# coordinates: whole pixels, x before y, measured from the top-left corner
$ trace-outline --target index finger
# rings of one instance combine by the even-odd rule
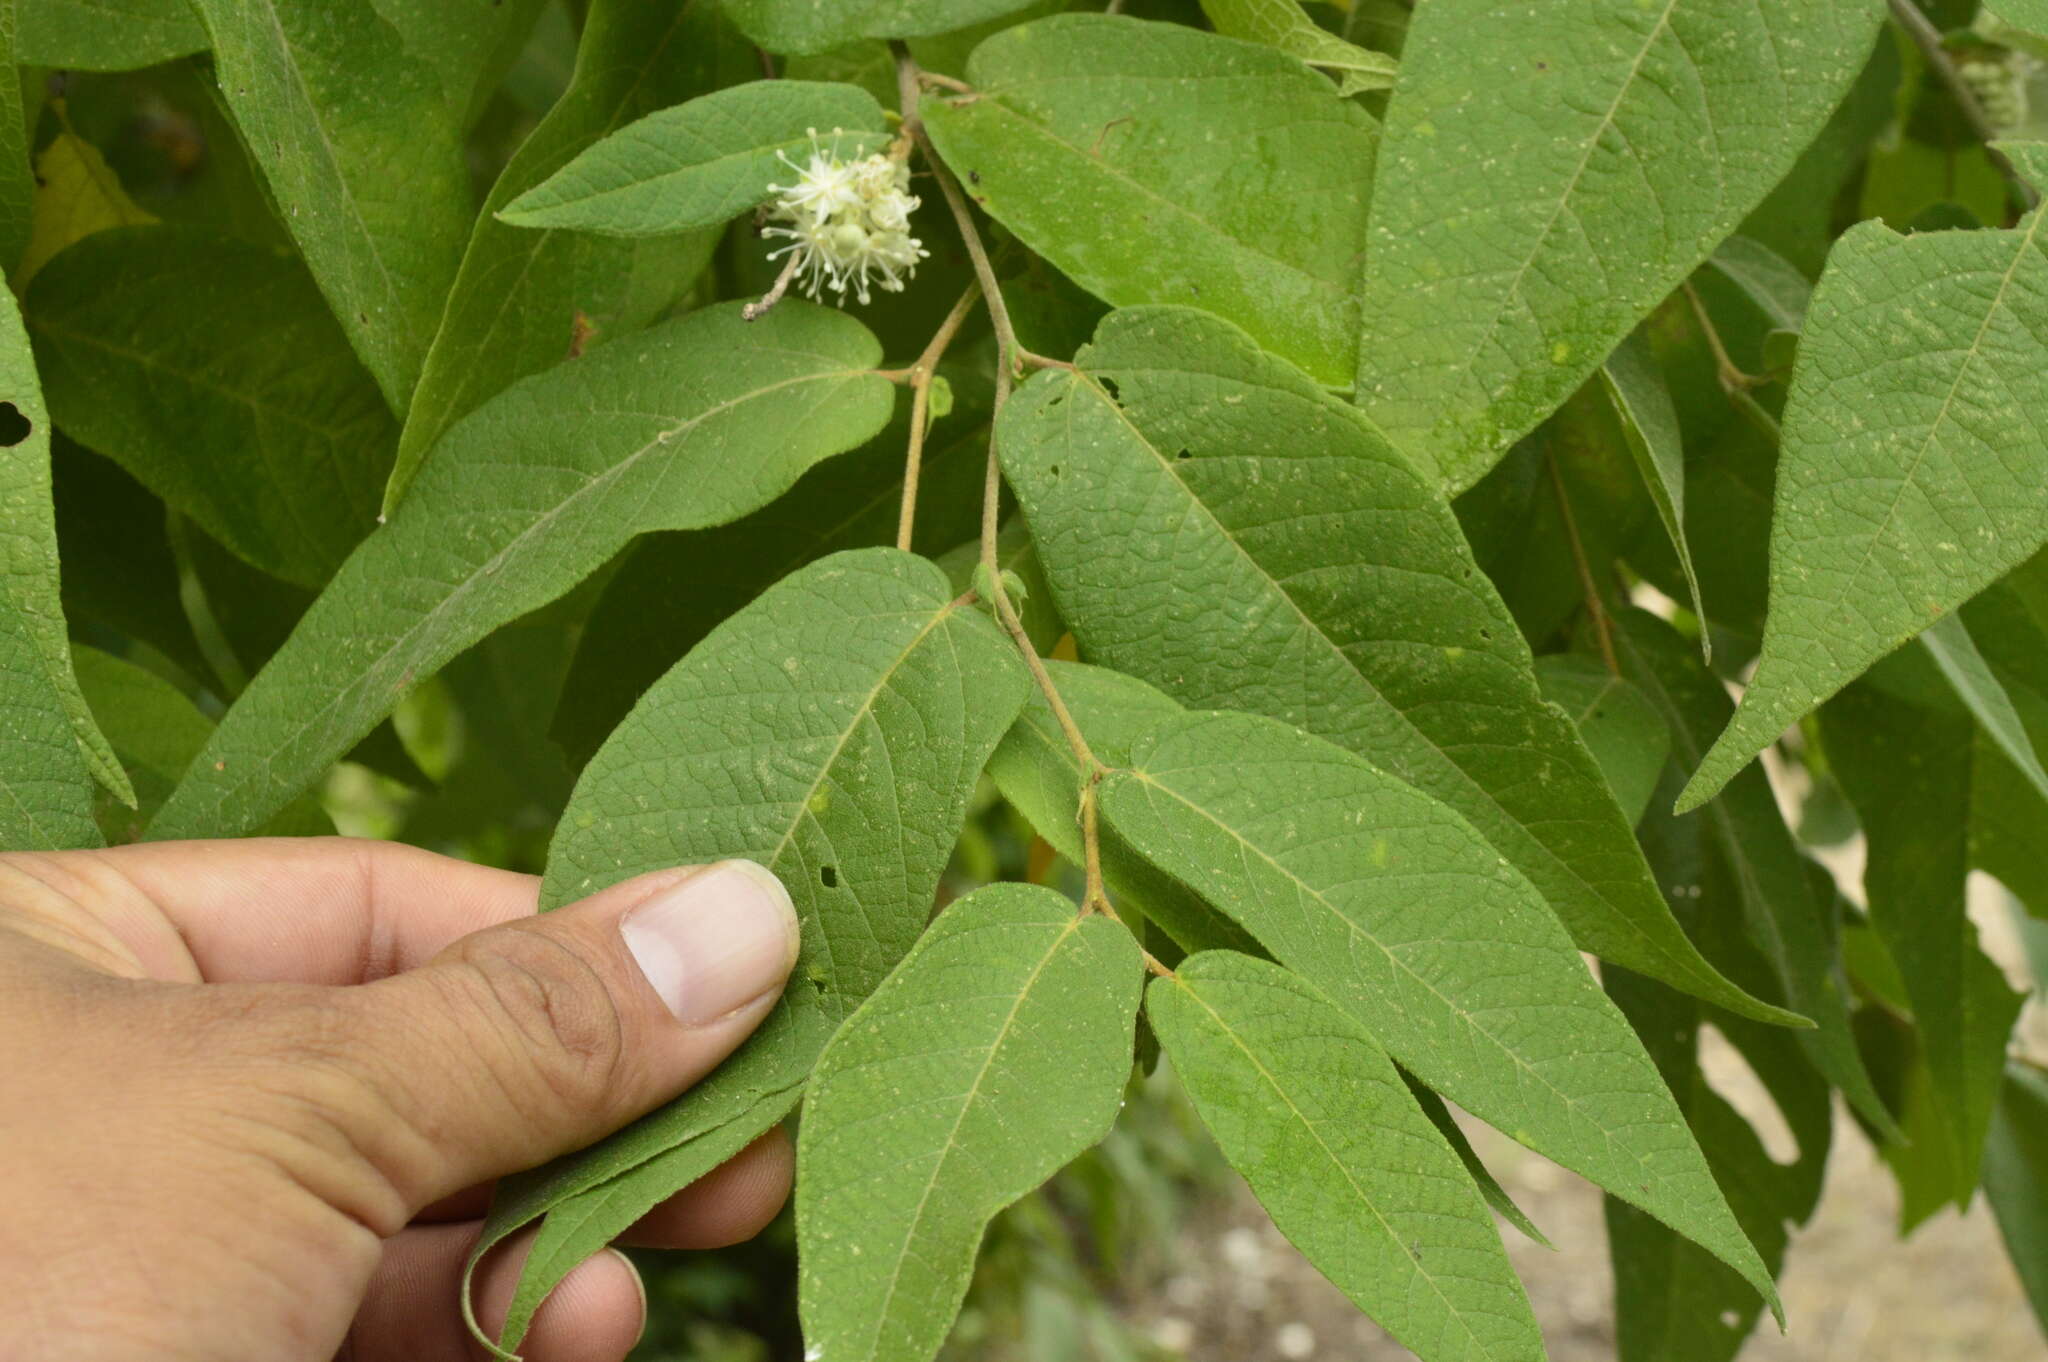
[[[345,985],[372,981],[423,963],[463,936],[537,911],[538,877],[481,866],[397,843],[332,837],[143,843],[96,850],[0,856],[0,900],[41,899],[47,911],[68,908],[89,918],[114,938],[146,977],[180,981],[288,982]]]

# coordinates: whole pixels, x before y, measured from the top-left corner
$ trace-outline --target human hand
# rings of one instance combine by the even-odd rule
[[[0,1362],[119,1358],[126,1362],[466,1361],[477,1354],[458,1313],[458,1281],[494,1179],[587,1144],[689,1087],[736,1047],[771,1010],[795,958],[798,926],[786,893],[766,871],[745,861],[648,874],[539,918],[536,880],[392,844],[329,838],[147,844],[90,852],[0,855],[0,1299]],[[793,1154],[778,1130],[652,1212],[626,1239],[665,1247],[713,1247],[752,1236],[787,1199]],[[646,1305],[624,1257],[602,1254],[571,1273],[541,1310],[522,1350],[531,1361],[621,1359],[639,1336]],[[476,1285],[480,1316],[493,1329],[506,1308],[527,1242],[519,1237],[486,1259]]]

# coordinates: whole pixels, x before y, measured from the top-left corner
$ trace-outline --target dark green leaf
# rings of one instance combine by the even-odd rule
[[[22,6],[16,58],[20,64],[77,70],[112,71],[140,69],[205,49],[208,37],[187,0],[29,0]]]
[[[1607,671],[1600,663],[1582,656],[1561,654],[1536,658],[1535,671],[1544,698],[1567,713],[1598,765],[1630,825],[1640,822],[1670,751],[1670,731],[1663,717],[1634,684]]]
[[[121,464],[160,497],[261,569],[302,586],[320,586],[373,527],[398,427],[301,263],[274,250],[188,229],[157,226],[112,229],[87,237],[37,273],[24,304],[53,416],[70,436]]]
[[[834,0],[827,5],[814,0],[724,0],[734,20],[751,39],[772,53],[817,54],[866,38],[900,38],[942,33],[981,23],[1028,7],[1033,0]]]
[[[1249,709],[1299,724],[1358,752],[1460,811],[1537,884],[1584,948],[1743,1010],[1761,1007],[1712,971],[1670,919],[1619,806],[1566,716],[1540,698],[1527,645],[1472,558],[1449,507],[1364,418],[1226,323],[1187,308],[1140,308],[1111,314],[1073,372],[1048,372],[1025,385],[998,422],[1005,470],[1027,516],[1062,614],[1091,659],[1154,682],[1190,706]]]
[[[1692,610],[1700,622],[1703,652],[1711,660],[1707,615],[1691,553],[1685,526],[1685,466],[1683,440],[1678,415],[1646,339],[1638,332],[1625,339],[1612,353],[1601,370],[1601,379],[1619,418],[1629,448],[1676,553],[1687,584]]]
[[[1986,1195],[2038,1321],[2048,1330],[2048,1076],[2035,1066],[2015,1062],[2008,1069],[1987,1147],[1984,1166]]]
[[[563,594],[641,532],[722,524],[772,500],[815,462],[863,441],[886,421],[894,390],[871,370],[880,354],[864,327],[840,314],[792,302],[749,324],[731,306],[699,312],[601,349],[565,367],[522,380],[457,425],[400,512],[355,552],[279,653],[237,701],[199,763],[152,827],[153,836],[223,835],[255,826],[310,783],[417,683],[494,628]]]

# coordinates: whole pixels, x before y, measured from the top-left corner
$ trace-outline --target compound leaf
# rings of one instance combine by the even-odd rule
[[[1003,466],[1028,518],[1062,615],[1091,659],[1155,683],[1189,706],[1253,710],[1302,725],[1367,757],[1468,817],[1544,893],[1584,948],[1744,1012],[1785,1020],[1722,980],[1681,933],[1655,887],[1626,817],[1567,717],[1540,697],[1527,644],[1474,560],[1448,505],[1362,416],[1224,321],[1187,308],[1136,308],[1110,314],[1074,370],[1035,376],[1009,404],[998,423]]]
[[[1106,15],[1065,15],[1006,30],[977,47],[967,69],[977,93],[956,100],[928,99],[923,106],[932,137],[977,202],[1076,282],[1112,304],[1187,303],[1227,318],[1328,385],[1350,382],[1358,324],[1353,279],[1364,240],[1361,186],[1370,184],[1378,132],[1376,120],[1283,52],[1181,27]]]
[[[431,62],[407,52],[403,34],[370,0],[193,0],[211,41],[221,92],[322,292],[394,411],[404,412],[461,256],[471,203],[458,122],[445,101],[441,75]]]
[[[502,1343],[514,1344],[548,1288],[656,1203],[713,1167],[788,1113],[827,1038],[920,936],[981,766],[1015,716],[1030,685],[1020,658],[988,618],[956,598],[936,566],[891,549],[863,549],[826,557],[785,579],[719,626],[653,687],[585,769],[559,827],[542,890],[543,906],[555,907],[647,870],[745,856],[774,870],[791,893],[803,925],[802,953],[781,1003],[743,1048],[690,1094],[582,1153],[506,1184],[478,1253],[541,1213],[550,1217],[520,1282]]]
[[[1760,204],[1822,128],[1867,59],[1883,12],[1879,5],[1780,0],[1433,0],[1418,8],[1407,35],[1372,204],[1363,280],[1357,395],[1403,450],[1454,490],[1468,487],[1599,367],[1620,341]]]
[[[577,233],[515,228],[497,219],[497,210],[556,171],[591,143],[637,117],[690,97],[752,68],[752,58],[713,0],[647,6],[634,0],[592,0],[570,84],[501,172],[475,222],[408,408],[382,510],[389,517],[427,456],[452,423],[515,381],[554,365],[578,351],[648,326],[686,290],[709,259],[714,233],[699,233],[635,242]]]
[[[987,1221],[1109,1132],[1131,1064],[1142,971],[1137,945],[1123,926],[1100,915],[1078,916],[1073,903],[1053,890],[995,883],[948,907],[903,962],[841,1028],[820,1060],[805,1100],[798,1154],[797,1214],[801,1313],[809,1352],[850,1362],[922,1362],[938,1353],[965,1293]]]
[[[151,830],[153,836],[224,835],[254,827],[311,782],[418,683],[486,633],[566,592],[641,532],[723,524],[775,498],[814,462],[859,444],[885,423],[894,399],[890,384],[872,371],[880,350],[864,326],[840,313],[789,303],[751,324],[731,305],[698,312],[601,348],[576,362],[520,381],[452,428],[401,511],[360,546],[233,708]]]
[[[565,228],[621,236],[655,235],[721,225],[771,198],[771,183],[795,179],[783,157],[801,163],[814,144],[849,162],[878,149],[887,139],[881,107],[868,92],[852,85],[794,80],[761,80],[720,90],[647,116],[595,142],[565,166],[497,211],[502,220],[520,227]]]
[[[319,587],[372,528],[398,427],[301,262],[275,250],[194,229],[158,226],[99,231],[62,253],[37,274],[23,301],[53,415],[72,438],[119,463],[152,491],[254,565],[295,585]]]
[[[2048,407],[2048,215],[2037,210],[2013,230],[1937,232],[1902,236],[1877,223],[1863,223],[1839,239],[1813,300],[1786,410],[1770,550],[1770,602],[1760,663],[1738,710],[1683,794],[1686,808],[1704,802],[1788,726],[1877,661],[2028,558],[2048,540],[2048,446],[2037,414]],[[2031,179],[2048,183],[2048,143],[2021,143],[2005,149]]]
[[[1298,977],[1269,962],[1221,950],[1194,955],[1147,988],[1146,1014],[1205,1125],[1289,1239],[1364,1311],[1427,1362],[1545,1358],[1541,1334],[1477,1187],[1369,1031]]]
[[[1214,712],[1159,724],[1131,753],[1132,769],[1111,772],[1102,780],[1102,816],[1132,846],[1242,923],[1278,959],[1355,1017],[1392,1056],[1428,1085],[1516,1139],[1662,1220],[1720,1257],[1775,1303],[1770,1275],[1736,1223],[1664,1082],[1625,1021],[1596,985],[1567,935],[1533,887],[1456,813],[1349,752],[1266,717]]]

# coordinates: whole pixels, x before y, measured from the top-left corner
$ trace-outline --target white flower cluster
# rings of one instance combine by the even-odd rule
[[[909,215],[922,201],[908,193],[908,165],[878,153],[849,163],[822,147],[814,128],[808,165],[799,166],[782,153],[779,158],[798,175],[795,184],[768,186],[775,196],[763,235],[786,239],[789,243],[769,253],[772,260],[795,254],[795,282],[814,301],[827,286],[843,300],[849,288],[863,306],[871,300],[870,286],[897,293],[929,252],[909,232]]]

